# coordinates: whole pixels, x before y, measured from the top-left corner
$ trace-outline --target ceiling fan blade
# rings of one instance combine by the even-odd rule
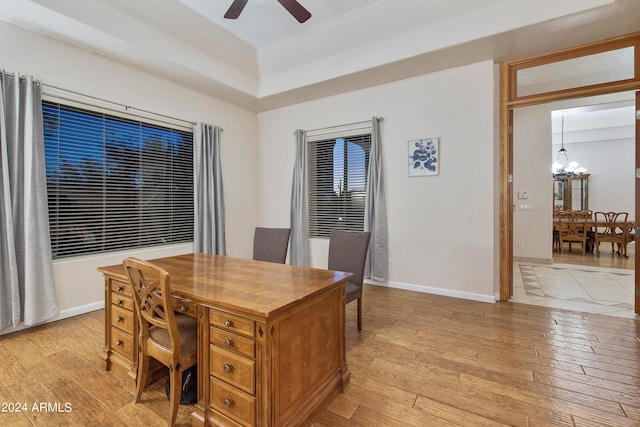
[[[231,19],[237,19],[244,8],[248,1],[249,0],[234,0],[234,1],[231,5],[227,11],[224,16],[224,18]]]
[[[302,23],[306,21],[311,17],[311,13],[305,8],[296,0],[278,0],[279,3],[284,6],[295,19]]]

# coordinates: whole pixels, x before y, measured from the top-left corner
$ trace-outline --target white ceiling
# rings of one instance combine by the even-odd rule
[[[302,5],[312,12],[312,18],[301,26],[276,0],[249,0],[238,20],[225,19],[224,15],[231,4],[234,0],[178,0],[221,27],[229,31],[255,47],[260,48],[279,41],[296,36],[304,32],[313,30],[353,14],[365,12],[365,8],[374,7],[389,0],[326,0],[322,1],[312,0],[298,0]]]
[[[233,0],[0,0],[0,20],[77,46],[247,108],[258,111],[362,88],[478,61],[515,59],[615,36],[640,31],[640,0],[299,0],[313,15],[305,24],[298,24],[276,0],[250,0],[238,20],[224,20],[223,15]]]

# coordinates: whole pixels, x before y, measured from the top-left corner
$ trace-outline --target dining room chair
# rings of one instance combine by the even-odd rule
[[[558,216],[559,221],[558,223],[560,246],[560,252],[563,253],[563,247],[565,242],[569,242],[569,251],[571,251],[571,243],[576,242],[580,243],[582,248],[582,255],[585,255],[587,247],[587,233],[588,229],[587,224],[587,217],[579,211],[568,211]]]
[[[553,209],[553,219],[552,238],[553,250],[560,251],[560,232],[558,223],[558,219],[563,215],[565,211],[561,210]]]
[[[134,303],[139,325],[138,358],[138,367],[134,403],[139,401],[148,378],[151,357],[169,368],[170,393],[169,426],[175,426],[182,385],[182,372],[197,363],[197,322],[194,318],[174,312],[171,294],[170,275],[165,269],[146,261],[130,257],[122,261],[133,291]]]
[[[284,264],[286,258],[291,228],[272,228],[256,227],[254,234],[253,259],[263,261]]]
[[[630,221],[632,222],[628,222],[627,221],[625,230],[626,232],[625,237],[623,245],[623,256],[627,257],[628,255],[627,248],[628,244],[635,242],[635,237],[636,235],[635,230],[636,230],[635,226],[635,222]]]
[[[328,269],[352,273],[353,275],[347,283],[345,294],[346,298],[345,303],[347,304],[357,299],[357,324],[359,332],[362,328],[362,303],[364,270],[368,249],[370,236],[370,232],[362,232],[339,230],[335,229],[331,230],[330,237],[328,257]]]
[[[595,245],[595,231],[592,230],[592,224],[594,217],[592,210],[577,210],[577,215],[586,219],[586,251],[592,252]]]
[[[612,252],[614,252],[614,244],[618,245],[617,255],[626,255],[626,245],[628,229],[628,212],[594,212],[596,226],[595,241],[596,255],[600,256],[599,244],[603,242],[610,242],[612,247]]]

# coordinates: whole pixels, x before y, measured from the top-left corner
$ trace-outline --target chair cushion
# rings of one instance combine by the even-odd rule
[[[195,352],[197,348],[197,320],[188,316],[176,313],[175,317],[181,342],[181,353],[184,354]],[[152,339],[154,340],[164,347],[170,348],[170,342],[168,330],[154,326],[149,329],[149,333]]]
[[[346,303],[348,303],[362,296],[362,287],[352,282],[347,282],[346,287]]]

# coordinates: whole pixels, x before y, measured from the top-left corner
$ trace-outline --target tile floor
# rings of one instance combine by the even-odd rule
[[[627,318],[636,318],[634,311],[634,270],[609,269],[598,267],[564,264],[543,264],[519,263],[514,265],[514,294],[510,301],[536,305],[594,313]]]

